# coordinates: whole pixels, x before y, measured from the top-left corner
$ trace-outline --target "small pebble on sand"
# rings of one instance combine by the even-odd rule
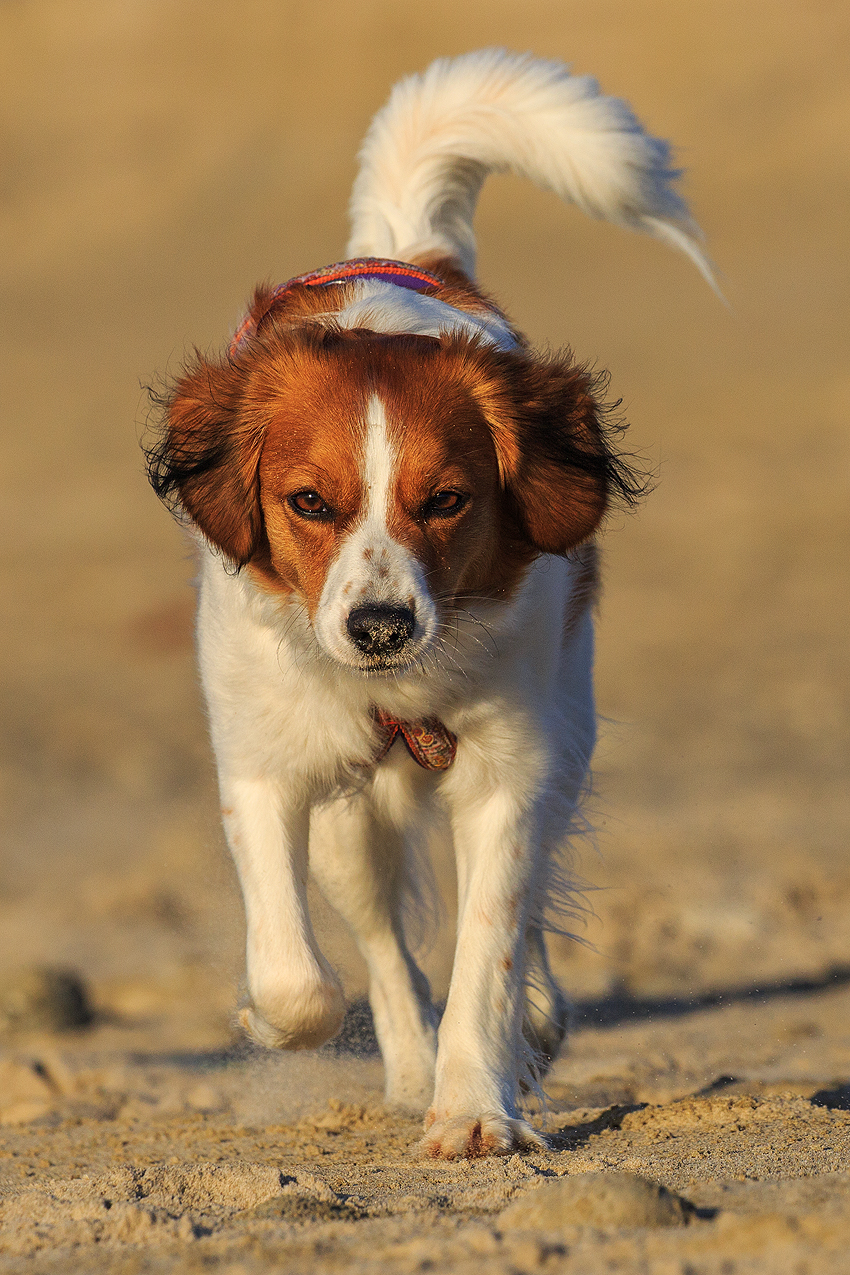
[[[693,1211],[693,1206],[658,1183],[634,1174],[618,1172],[598,1172],[575,1175],[549,1182],[516,1200],[499,1215],[498,1224],[500,1230],[527,1229],[557,1230],[569,1226],[616,1227],[664,1227],[685,1225]]]
[[[91,1023],[93,1015],[87,991],[81,978],[73,972],[52,967],[30,966],[0,973],[0,1033],[39,1031],[59,1031],[82,1027]]]

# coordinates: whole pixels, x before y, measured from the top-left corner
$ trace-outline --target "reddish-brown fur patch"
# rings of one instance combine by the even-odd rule
[[[415,337],[383,337],[373,334],[348,332],[300,341],[288,333],[271,369],[266,360],[262,380],[275,383],[265,410],[269,418],[259,469],[259,490],[268,547],[252,565],[268,586],[277,578],[284,589],[297,589],[314,612],[332,556],[361,511],[360,475],[368,399],[376,393],[384,406],[389,436],[399,458],[388,532],[413,552],[424,567],[435,596],[456,598],[467,593],[502,592],[513,582],[505,567],[526,565],[534,551],[519,536],[510,517],[503,517],[495,451],[489,426],[465,383],[452,371],[450,359],[439,342]],[[422,506],[434,491],[455,487],[471,496],[468,508],[456,519],[423,519]],[[290,510],[286,497],[302,487],[316,490],[337,515],[333,522],[303,520]]]
[[[473,1127],[470,1132],[465,1150],[468,1158],[480,1158],[486,1155],[488,1147],[488,1140],[483,1137],[482,1126],[480,1120],[473,1125]]]
[[[344,309],[355,297],[355,285],[351,280],[323,287],[313,287],[295,284],[287,288],[285,293],[275,297],[274,289],[267,285],[257,288],[249,310],[249,331],[254,335],[260,334],[271,320],[299,323]]]

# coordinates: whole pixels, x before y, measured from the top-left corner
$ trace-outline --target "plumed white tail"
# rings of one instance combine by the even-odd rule
[[[475,270],[475,241],[472,222],[481,185],[489,172],[511,171],[581,207],[588,215],[652,234],[686,253],[713,287],[712,270],[700,247],[701,234],[673,185],[678,173],[670,166],[669,144],[645,133],[626,102],[602,95],[592,77],[572,77],[564,64],[494,49],[436,61],[422,73],[400,81],[370,127],[360,153],[361,168],[353,188],[350,210],[353,230],[346,254],[353,256],[373,255],[405,260],[434,252],[454,256],[471,278]]]

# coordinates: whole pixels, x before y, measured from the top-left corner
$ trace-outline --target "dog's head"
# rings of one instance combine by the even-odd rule
[[[336,662],[367,673],[398,670],[422,659],[454,606],[469,598],[508,598],[531,560],[539,554],[565,554],[593,534],[613,496],[634,497],[633,477],[613,452],[590,374],[566,358],[539,360],[523,350],[505,352],[464,333],[430,337],[277,322],[273,317],[223,362],[197,358],[170,395],[163,438],[150,454],[151,478],[160,496],[173,496],[213,546],[267,590],[304,600],[318,643]]]

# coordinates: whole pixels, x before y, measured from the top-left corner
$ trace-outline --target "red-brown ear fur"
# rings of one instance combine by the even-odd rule
[[[611,500],[618,497],[627,504],[633,504],[644,488],[639,478],[613,450],[601,395],[606,380],[573,363],[569,355],[539,360],[525,351],[504,352],[450,337],[445,344],[452,348],[467,385],[490,426],[499,466],[500,476],[516,518],[530,543],[540,552],[564,555],[595,532]]]
[[[167,422],[162,441],[147,454],[151,482],[160,498],[178,502],[207,538],[238,566],[247,562],[256,550],[263,532],[257,473],[264,432],[260,424],[245,421],[240,411],[244,385],[244,371],[234,363],[214,364],[201,359],[178,383],[167,405]]]

